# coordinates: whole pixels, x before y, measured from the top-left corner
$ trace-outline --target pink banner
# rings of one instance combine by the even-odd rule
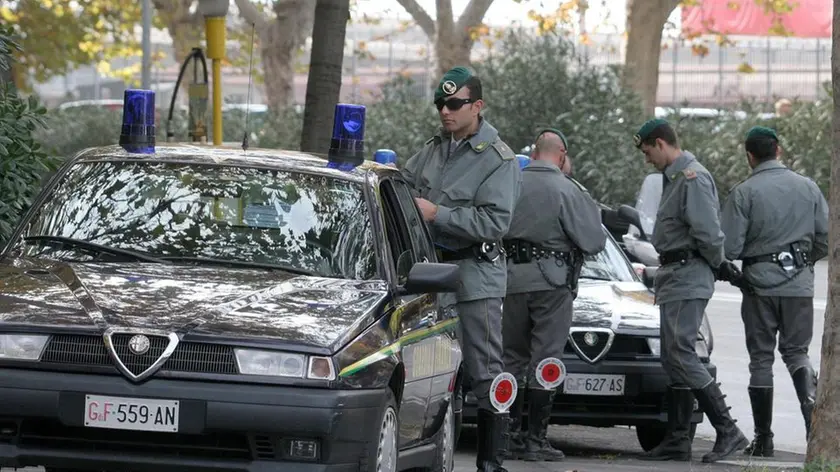
[[[698,0],[696,6],[682,7],[682,32],[687,35],[709,33],[720,33],[732,35],[767,36],[773,24],[774,13],[766,14],[763,6],[758,5],[755,0]],[[790,0],[794,8],[792,12],[778,15],[787,32],[795,37],[808,38],[830,38],[832,26],[832,0]]]

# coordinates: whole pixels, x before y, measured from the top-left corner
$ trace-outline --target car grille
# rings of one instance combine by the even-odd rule
[[[625,359],[633,359],[639,356],[649,356],[653,355],[645,338],[638,336],[633,336],[620,334],[616,334],[609,351],[602,359],[618,360]],[[600,335],[597,343],[593,346],[588,346],[583,339],[586,331],[572,333],[578,346],[585,354],[591,358],[595,358],[604,348],[606,341],[606,336]],[[570,342],[567,342],[564,350],[564,354],[578,356]]]
[[[24,448],[28,447],[64,450],[70,450],[77,453],[90,452],[104,452],[132,454],[152,454],[156,457],[172,457],[229,460],[250,460],[260,457],[265,453],[252,446],[249,435],[242,433],[177,434],[78,427],[65,425],[55,420],[28,418],[10,422],[9,426],[17,429],[10,442]]]
[[[238,374],[233,348],[229,346],[204,343],[180,342],[174,352],[160,370],[169,371],[208,374]],[[52,335],[41,358],[41,363],[83,367],[96,367],[115,366],[107,350],[102,336],[88,335],[62,335]],[[157,336],[149,336],[150,347],[147,353],[138,356],[129,352],[128,343],[131,335],[115,334],[112,339],[116,353],[126,367],[136,375],[148,368],[160,357],[168,343],[168,338]]]

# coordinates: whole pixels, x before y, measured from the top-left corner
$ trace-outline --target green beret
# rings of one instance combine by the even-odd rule
[[[633,137],[635,145],[639,147],[643,141],[647,139],[650,134],[658,127],[662,125],[668,125],[668,121],[661,119],[651,119],[644,123],[639,130]]]
[[[435,90],[434,99],[435,102],[442,98],[455,94],[473,75],[466,67],[458,66],[451,69],[444,74]]]
[[[567,151],[568,149],[568,144],[567,139],[562,132],[555,128],[543,128],[538,131],[537,138],[533,141],[536,142],[540,136],[547,132],[553,133],[559,136],[563,143]]]
[[[778,141],[778,137],[776,133],[772,128],[761,126],[755,126],[749,130],[747,134],[746,139],[765,137],[771,138],[776,141]]]

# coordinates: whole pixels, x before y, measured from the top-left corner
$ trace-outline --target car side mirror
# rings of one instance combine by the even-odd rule
[[[649,289],[653,290],[654,286],[655,278],[658,267],[653,267],[647,266],[649,267],[645,267],[642,273],[642,281]]]
[[[623,203],[618,209],[618,216],[622,219],[635,226],[639,229],[639,239],[646,242],[648,239],[641,222],[641,216],[637,209]]]
[[[459,266],[455,264],[439,263],[418,262],[413,265],[408,275],[406,282],[403,286],[400,291],[402,295],[428,293],[453,292],[458,290],[460,271]]]

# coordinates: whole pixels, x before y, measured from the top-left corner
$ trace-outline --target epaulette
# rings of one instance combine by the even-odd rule
[[[504,143],[501,139],[497,139],[492,145],[492,146],[499,154],[503,161],[507,161],[515,159],[515,153],[510,149],[508,145]],[[479,146],[482,144],[484,143],[480,143]],[[475,149],[478,150],[478,148]]]

